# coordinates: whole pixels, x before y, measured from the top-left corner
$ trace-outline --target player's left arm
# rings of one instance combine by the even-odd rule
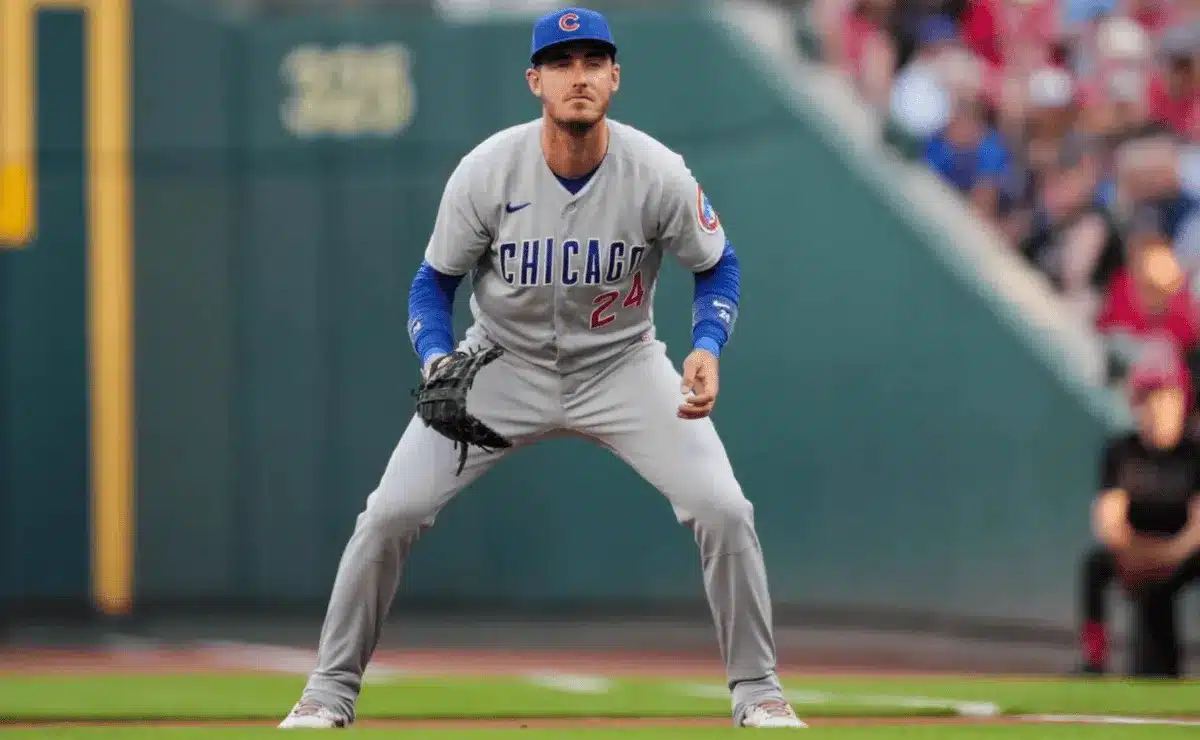
[[[681,418],[695,419],[707,416],[715,405],[719,384],[718,357],[730,337],[738,314],[740,295],[740,269],[737,255],[726,236],[718,215],[699,184],[680,158],[674,167],[668,168],[664,177],[661,208],[660,243],[685,267],[693,273],[695,282],[692,317],[693,350],[684,361],[682,391],[687,397],[677,412]]]
[[[724,346],[729,339],[737,316],[740,293],[740,270],[737,254],[727,241],[721,257],[712,268],[694,273],[695,284],[692,317],[692,338],[693,350],[685,360],[682,392],[686,394],[686,401],[679,407],[680,418],[701,418],[708,415],[715,404],[719,382],[718,358]]]
[[[721,257],[712,268],[694,273],[694,290],[692,330],[693,348],[706,351],[718,358],[724,346],[730,338],[737,316],[740,297],[740,267],[738,257],[731,243],[726,241]]]

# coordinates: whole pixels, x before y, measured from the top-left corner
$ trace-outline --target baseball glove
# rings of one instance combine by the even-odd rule
[[[467,411],[467,395],[479,371],[502,355],[503,351],[498,345],[483,351],[478,350],[471,352],[455,351],[434,361],[427,376],[414,393],[417,413],[427,427],[431,427],[441,435],[453,441],[460,454],[456,476],[462,473],[470,445],[477,446],[487,452],[512,447],[510,442]]]

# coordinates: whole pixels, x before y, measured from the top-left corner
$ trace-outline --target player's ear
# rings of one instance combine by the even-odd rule
[[[540,73],[538,69],[534,67],[532,67],[526,70],[526,77],[529,88],[532,94],[540,99],[541,95],[541,86]]]
[[[611,67],[612,79],[613,83],[612,92],[614,93],[618,91],[620,86],[620,65],[614,62]]]

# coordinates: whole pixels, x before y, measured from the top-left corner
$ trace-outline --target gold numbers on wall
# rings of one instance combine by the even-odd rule
[[[389,43],[373,46],[343,44],[332,48],[310,45],[297,46],[283,58],[280,72],[286,87],[286,98],[280,108],[283,128],[298,137],[305,138],[320,136],[352,137],[359,136],[396,136],[406,129],[414,117],[416,99],[408,49],[399,44]]]

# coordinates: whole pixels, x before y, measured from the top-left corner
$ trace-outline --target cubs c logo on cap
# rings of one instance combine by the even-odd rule
[[[569,12],[564,14],[559,18],[558,25],[563,32],[572,32],[576,31],[580,28],[579,15],[573,12]]]
[[[701,187],[697,184],[697,217],[699,225],[703,231],[710,234],[714,234],[720,226],[720,219]]]

